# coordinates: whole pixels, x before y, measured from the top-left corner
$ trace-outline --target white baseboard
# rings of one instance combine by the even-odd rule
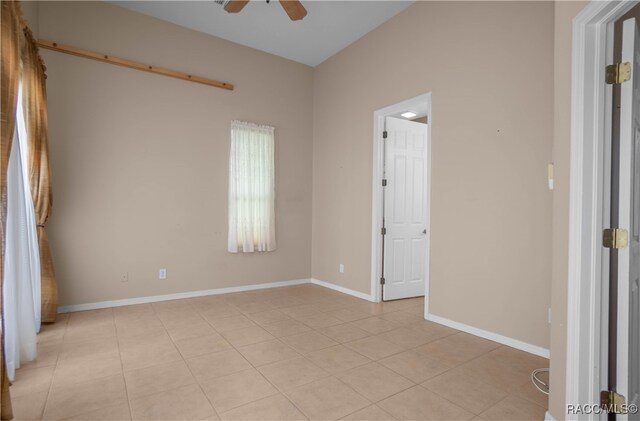
[[[313,278],[309,281],[313,284],[321,286],[330,289],[346,294],[362,299],[372,302],[374,301],[371,295],[350,289],[330,283]]]
[[[99,309],[180,299],[191,298],[256,290],[306,284],[314,284],[365,300],[375,302],[371,295],[316,279],[312,278],[300,279],[278,282],[204,290],[193,291],[162,295],[139,297],[134,298],[64,306],[58,307],[58,313],[64,313]],[[431,314],[425,319],[437,323],[484,338],[549,359],[549,350],[544,348],[491,332]]]
[[[125,299],[98,302],[85,304],[71,305],[58,307],[58,313],[64,313],[98,309],[148,303],[172,300],[198,297],[248,291],[298,285],[312,283],[309,278],[286,281],[233,287],[193,291],[162,295],[140,297]]]
[[[508,337],[499,334],[484,330],[458,322],[438,316],[429,313],[426,318],[427,320],[453,328],[467,333],[487,339],[539,356],[546,358],[550,356],[549,350],[541,347]]]
[[[556,421],[554,417],[552,416],[548,410],[545,412],[545,416],[544,421]]]
[[[306,284],[310,283],[330,289],[369,301],[373,301],[370,295],[353,290],[316,279],[300,279],[287,281],[232,287],[193,291],[162,295],[138,297],[134,298],[97,302],[92,303],[62,306],[58,307],[58,313],[64,313],[99,309],[106,308],[149,303],[172,300],[241,292],[264,289]]]

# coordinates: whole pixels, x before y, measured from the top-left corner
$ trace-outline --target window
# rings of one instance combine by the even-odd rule
[[[234,253],[240,252],[271,251],[276,250],[274,201],[275,197],[274,144],[274,128],[237,121],[232,121],[231,129],[230,174],[229,179],[229,224],[228,251]]]

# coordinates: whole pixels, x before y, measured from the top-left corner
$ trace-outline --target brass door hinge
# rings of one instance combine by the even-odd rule
[[[382,228],[381,229],[381,235],[386,235],[386,228],[384,227]]]
[[[605,407],[609,413],[622,413],[626,402],[626,400],[624,396],[614,391],[609,390],[601,391],[601,406]]]
[[[385,285],[385,278],[383,277],[380,278],[380,283],[381,285]]]
[[[606,84],[620,84],[630,80],[631,72],[631,65],[628,61],[624,63],[618,63],[606,66]]]
[[[626,248],[628,244],[628,234],[627,230],[623,229],[613,228],[609,228],[603,230],[603,243],[604,247],[614,249],[619,249]]]

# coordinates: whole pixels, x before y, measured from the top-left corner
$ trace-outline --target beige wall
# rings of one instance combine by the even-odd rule
[[[233,83],[237,89],[231,92],[48,51],[41,52],[47,64],[54,199],[53,215],[48,226],[60,289],[61,305],[306,278],[310,277],[311,229],[312,68],[101,2],[41,2],[38,33],[43,38]],[[276,206],[278,250],[271,253],[247,255],[227,253],[227,203],[229,124],[233,118],[276,126],[277,201]],[[158,268],[168,268],[168,280],[158,280]],[[129,282],[120,282],[122,272],[129,272]]]
[[[39,1],[22,1],[21,5],[23,16],[34,36],[38,38],[39,14]]]
[[[426,92],[433,92],[432,192],[431,313],[546,348],[550,345],[547,310],[550,306],[552,193],[547,189],[546,166],[551,159],[553,121],[553,2],[419,2],[317,67],[314,74],[313,209],[313,277],[365,293],[370,291],[372,139],[373,111]],[[339,263],[345,264],[345,274],[338,273]]]

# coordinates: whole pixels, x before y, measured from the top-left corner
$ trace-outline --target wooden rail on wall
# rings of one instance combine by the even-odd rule
[[[150,65],[95,52],[53,42],[47,40],[42,39],[38,40],[38,47],[68,54],[121,66],[175,78],[228,90],[233,90],[234,86],[231,84],[205,78]]]

